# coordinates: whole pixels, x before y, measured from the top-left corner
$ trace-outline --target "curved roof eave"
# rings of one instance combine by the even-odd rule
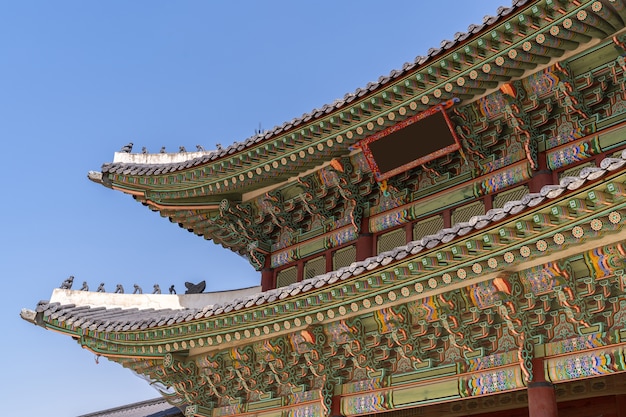
[[[102,164],[102,174],[113,173],[139,175],[155,175],[174,172],[217,161],[281,136],[315,123],[323,118],[346,109],[358,102],[366,99],[386,88],[396,80],[410,76],[434,61],[450,53],[489,30],[504,18],[529,6],[532,0],[514,0],[511,7],[499,7],[495,16],[485,15],[482,24],[473,24],[469,25],[466,32],[457,32],[452,40],[442,40],[439,48],[430,48],[426,56],[417,56],[413,62],[407,62],[399,69],[392,69],[388,75],[382,75],[377,80],[344,95],[344,97],[302,115],[262,133],[250,137],[241,142],[236,142],[225,148],[216,150],[192,152],[185,152],[183,157],[180,153],[156,154],[132,154],[125,152],[117,152],[113,162]]]

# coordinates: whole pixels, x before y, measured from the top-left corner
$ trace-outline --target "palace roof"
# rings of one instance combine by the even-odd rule
[[[345,194],[359,197],[359,206],[367,211],[376,196],[376,180],[368,167],[362,165],[342,177],[335,185],[321,184],[317,176],[334,162],[358,165],[356,148],[360,141],[453,99],[458,102],[455,127],[487,137],[520,134],[520,120],[526,120],[523,131],[543,136],[543,131],[553,130],[558,113],[586,117],[582,94],[595,94],[596,85],[573,79],[572,73],[558,64],[574,58],[582,44],[589,50],[621,31],[626,13],[619,0],[571,2],[544,0],[540,1],[515,1],[511,8],[499,8],[497,16],[486,17],[482,25],[471,25],[468,30],[430,50],[428,54],[328,105],[223,149],[208,151],[148,154],[132,153],[132,147],[116,153],[113,162],[104,164],[100,172],[89,172],[91,180],[131,195],[137,200],[187,230],[246,256],[260,269],[264,255],[270,253],[284,226],[305,235],[315,215],[320,215],[326,224],[340,217]],[[527,106],[512,106],[513,110],[502,112],[482,127],[465,126],[470,105],[504,87],[509,87],[543,70],[554,73],[553,81],[569,77],[560,83],[581,89],[572,93],[565,89],[548,100],[535,99]],[[471,138],[462,138],[465,154],[489,156],[499,153],[500,142],[488,139],[482,152],[474,150]],[[620,54],[608,43],[597,52],[598,58],[610,62]],[[463,165],[464,154],[460,153],[439,160],[446,165],[442,170]],[[578,59],[575,63],[576,75],[591,68],[588,60]],[[468,172],[450,174],[460,180],[480,180]],[[414,168],[442,174],[436,165]],[[323,196],[311,206],[303,196]],[[472,169],[481,176],[480,161],[474,161]],[[597,94],[598,100],[610,100],[606,94]]]
[[[167,295],[91,293],[60,288],[33,310],[22,309],[23,320],[71,336],[84,348],[115,361],[165,388],[162,394],[189,415],[251,415],[264,409],[322,416],[340,409],[348,416],[435,404],[452,411],[424,415],[466,415],[463,399],[519,392],[536,379],[556,384],[625,371],[626,307],[623,259],[626,249],[626,94],[626,5],[623,0],[587,1],[539,0],[518,1],[436,49],[336,102],[222,150],[136,155],[128,145],[89,179],[131,195],[181,227],[245,255],[267,277],[275,278],[277,288],[264,291],[254,288],[216,294]],[[409,167],[385,179],[378,178],[363,145],[369,138],[404,128],[432,111],[442,111],[457,147]],[[598,356],[616,366],[588,373],[563,372],[566,363]],[[335,255],[346,248],[353,254],[346,263],[335,262]],[[497,373],[508,374],[503,386],[491,382]],[[297,272],[295,281],[278,279],[283,272]],[[322,260],[324,275],[308,264]]]

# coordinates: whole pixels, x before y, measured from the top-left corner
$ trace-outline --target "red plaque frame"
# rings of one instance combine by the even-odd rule
[[[461,149],[461,144],[454,130],[454,128],[445,110],[453,104],[445,103],[429,109],[410,117],[403,121],[387,128],[377,133],[362,140],[355,145],[356,148],[361,148],[368,163],[377,181],[381,181],[428,162],[457,150]],[[437,113],[441,112],[448,127],[454,143],[430,153],[424,156],[385,172],[381,173],[369,147],[370,144],[419,121]]]

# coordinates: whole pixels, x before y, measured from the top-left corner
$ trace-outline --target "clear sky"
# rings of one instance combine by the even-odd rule
[[[48,300],[53,289],[71,274],[94,289],[103,281],[111,292],[119,282],[128,290],[137,282],[147,293],[155,282],[165,289],[174,283],[181,293],[185,282],[207,280],[207,292],[257,285],[261,278],[245,260],[170,223],[123,194],[89,182],[86,173],[113,159],[113,153],[129,142],[157,153],[162,145],[175,152],[181,145],[193,150],[198,143],[211,150],[217,142],[226,145],[249,138],[260,125],[265,130],[331,102],[416,58],[473,23],[480,24],[486,14],[496,14],[498,5],[511,5],[509,0],[425,0],[208,1],[74,1],[0,0],[0,142],[4,150],[0,167],[2,178],[1,194],[0,275],[3,284],[0,398],[1,415],[69,417],[156,397],[157,392],[127,370],[102,358],[97,365],[93,354],[81,348],[68,337],[42,330],[18,318],[21,307],[34,309],[39,300]]]

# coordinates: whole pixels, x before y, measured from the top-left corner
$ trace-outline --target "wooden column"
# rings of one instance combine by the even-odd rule
[[[332,403],[330,413],[330,417],[343,417],[343,415],[341,412],[341,396],[339,395],[334,395],[332,398]]]
[[[412,223],[408,223],[404,226],[405,234],[406,238],[405,236],[406,243],[413,241],[413,225]]]
[[[375,255],[373,234],[369,230],[369,217],[364,216],[361,220],[360,231],[356,243],[356,261],[361,261]]]
[[[538,160],[538,169],[532,173],[533,175],[529,183],[529,192],[534,193],[539,192],[544,185],[548,185],[553,184],[553,173],[548,169],[545,153],[540,153]]]
[[[374,243],[373,235],[370,233],[361,233],[358,237],[356,244],[356,261],[361,261],[374,255],[373,251]]]
[[[272,268],[266,267],[261,270],[261,283],[262,291],[266,291],[275,288],[274,279],[274,271]]]
[[[535,358],[533,361],[533,381],[528,383],[527,394],[528,392],[528,401],[529,417],[558,417],[558,408],[553,384],[545,379],[544,367],[542,358]]]

